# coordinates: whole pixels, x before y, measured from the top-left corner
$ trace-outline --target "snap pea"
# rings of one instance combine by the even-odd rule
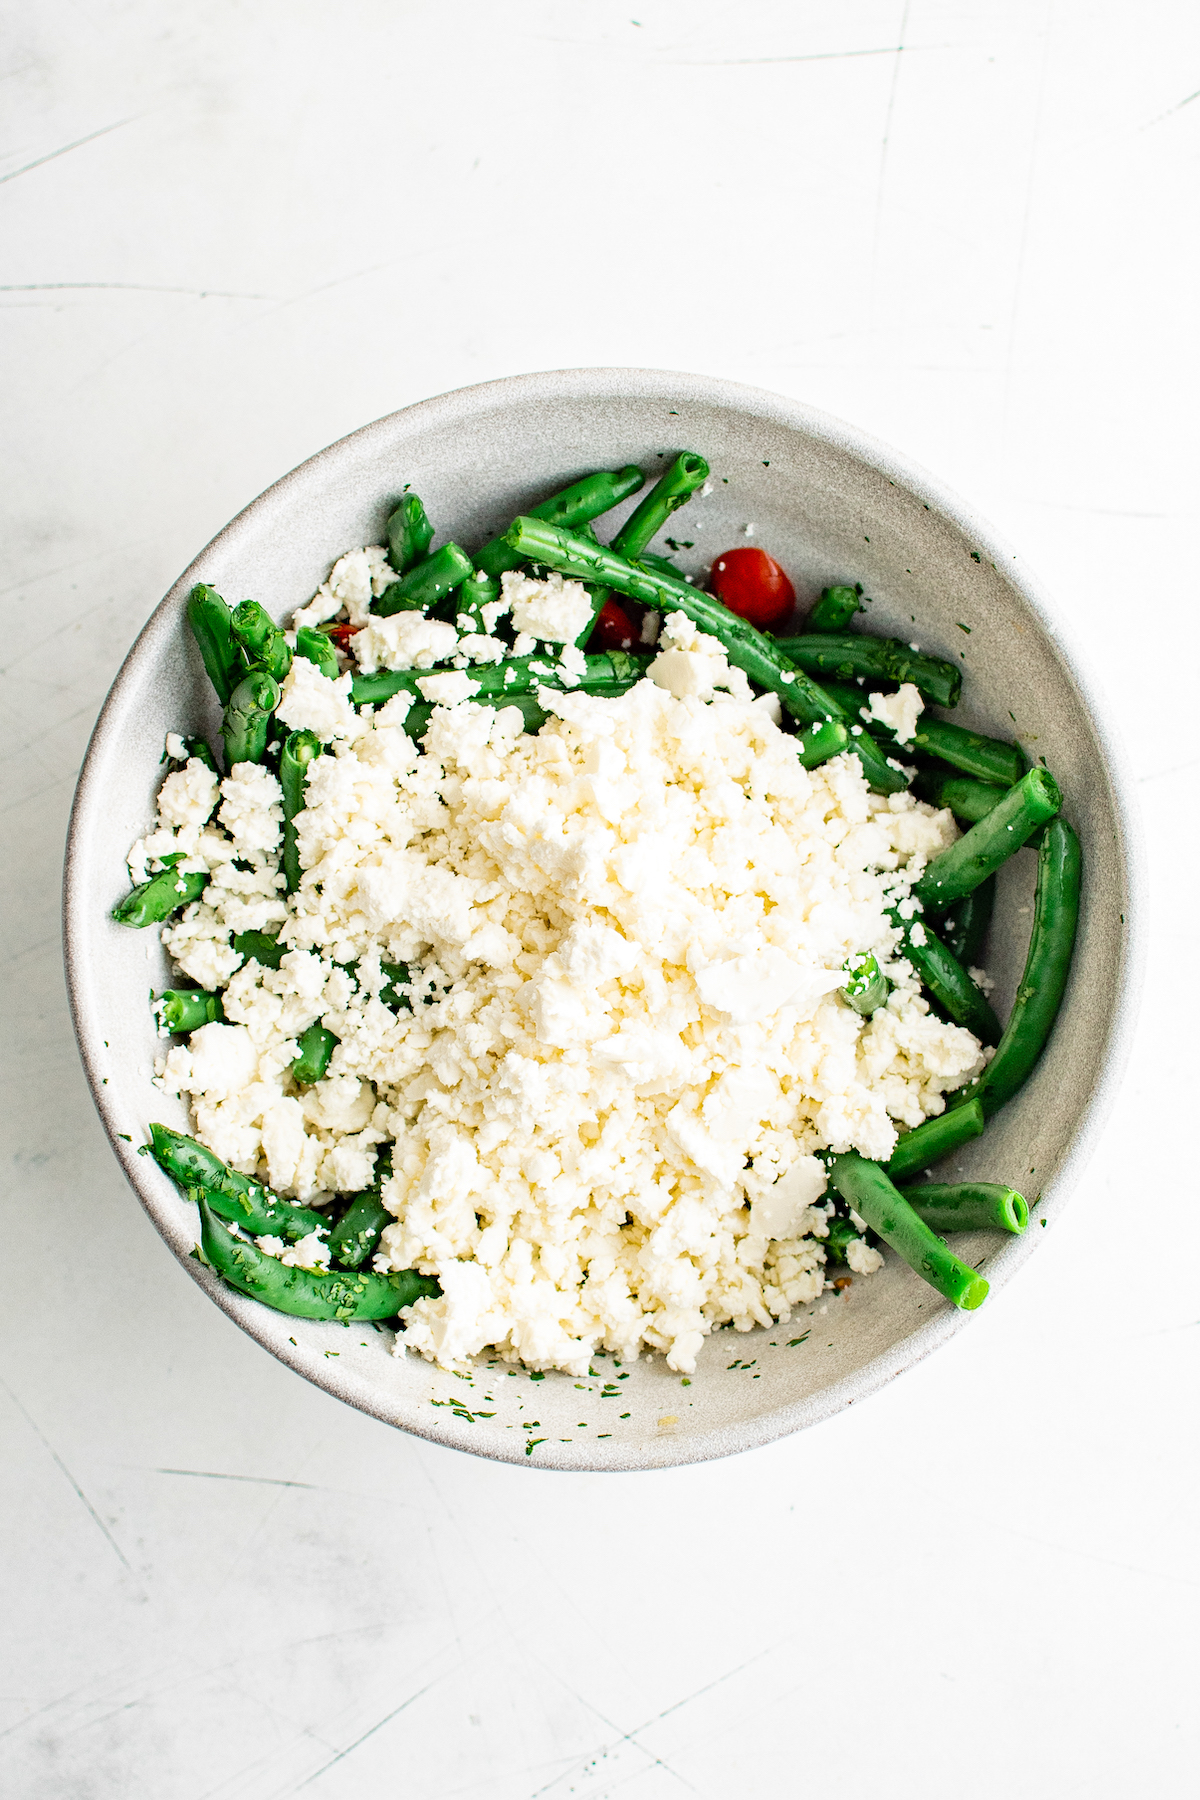
[[[282,959],[288,948],[278,937],[255,929],[233,935],[232,946],[243,958],[244,962],[257,961],[262,968],[276,970],[281,967]]]
[[[941,706],[953,707],[958,701],[962,683],[962,671],[949,661],[915,652],[900,640],[863,635],[807,633],[797,637],[783,637],[776,640],[784,654],[811,675],[850,678],[861,676],[914,684],[926,698]]]
[[[869,952],[862,952],[850,958],[845,966],[850,978],[839,991],[843,999],[856,1011],[867,1017],[887,1002],[889,984],[873,954]]]
[[[955,904],[952,910],[939,921],[939,932],[947,948],[964,968],[979,964],[994,906],[996,880],[993,875]]]
[[[327,679],[336,680],[340,673],[337,655],[332,643],[324,633],[309,627],[301,627],[296,634],[295,654],[314,664]]]
[[[234,1288],[284,1314],[318,1320],[350,1321],[392,1318],[419,1298],[440,1293],[439,1283],[412,1270],[381,1276],[360,1271],[324,1274],[288,1266],[224,1229],[202,1194],[199,1200],[202,1251],[213,1269]]]
[[[188,622],[200,650],[204,665],[222,706],[227,704],[244,671],[244,658],[233,634],[231,609],[217,591],[207,584],[198,584],[191,590],[186,609]]]
[[[211,1022],[223,1022],[225,1017],[221,995],[200,989],[167,989],[152,998],[152,1008],[162,1027],[174,1034],[188,1034]]]
[[[847,1204],[927,1282],[959,1308],[970,1311],[981,1305],[988,1292],[988,1282],[967,1264],[959,1259],[916,1213],[894,1185],[884,1167],[851,1151],[829,1158],[830,1180]]]
[[[473,566],[470,558],[456,543],[448,542],[436,552],[415,565],[403,577],[389,585],[375,603],[373,609],[377,616],[386,617],[403,610],[425,610],[438,604],[463,583],[472,572]]]
[[[377,1155],[372,1185],[353,1198],[342,1218],[332,1229],[329,1240],[331,1256],[345,1267],[360,1268],[377,1249],[382,1231],[389,1225],[395,1223],[395,1215],[381,1202],[381,1184],[391,1173],[391,1146],[384,1146]]]
[[[1036,767],[1029,770],[1015,786],[1007,790],[995,808],[931,862],[911,891],[929,913],[942,912],[988,877],[1042,825],[1057,813],[1063,800],[1057,784],[1047,769]]]
[[[904,932],[902,953],[914,968],[924,986],[954,1022],[970,1031],[985,1044],[997,1044],[1001,1034],[1000,1024],[988,999],[961,964],[927,924],[917,920],[906,923],[893,914],[893,920]]]
[[[264,670],[253,669],[248,672],[234,690],[223,714],[222,731],[228,767],[243,761],[262,762],[270,736],[272,717],[282,697],[278,682]]]
[[[902,1188],[901,1192],[918,1216],[939,1235],[958,1230],[996,1230],[1018,1235],[1025,1231],[1028,1221],[1028,1206],[1023,1196],[1014,1189],[1000,1184],[968,1182],[957,1184],[927,1184]]]
[[[297,1038],[299,1053],[290,1066],[294,1080],[303,1085],[310,1085],[324,1078],[333,1052],[339,1041],[335,1034],[324,1027],[318,1021],[309,1025]]]
[[[839,706],[780,650],[777,641],[769,639],[714,598],[699,592],[681,579],[630,562],[610,550],[524,516],[512,525],[506,538],[520,557],[555,568],[580,579],[597,581],[658,610],[679,610],[719,641],[729,660],[760,686],[776,693],[785,709],[805,726],[834,719],[846,724]],[[905,774],[890,762],[864,731],[851,727],[850,749],[859,757],[870,785],[883,792],[897,792],[908,784]]]
[[[283,1199],[265,1185],[229,1167],[199,1142],[159,1123],[150,1124],[151,1142],[139,1148],[139,1155],[151,1154],[191,1202],[204,1195],[216,1213],[257,1235],[276,1235],[293,1242],[329,1225],[324,1213]]]
[[[953,1111],[954,1099],[952,1095],[943,1114],[925,1120],[922,1124],[900,1136],[886,1167],[893,1180],[900,1181],[930,1166],[982,1133],[985,1123],[984,1109],[978,1098],[971,1098]]]
[[[1047,1042],[1062,999],[1070,969],[1079,913],[1081,858],[1079,840],[1072,827],[1060,818],[1054,818],[1046,827],[1039,849],[1033,924],[1025,966],[1014,1004],[994,1057],[980,1076],[961,1091],[962,1102],[952,1097],[950,1104],[980,1103],[986,1117],[990,1117],[1014,1095],[1032,1071]]]
[[[295,892],[300,885],[301,871],[295,825],[295,819],[305,806],[305,788],[309,764],[323,752],[321,742],[314,732],[306,730],[292,733],[285,741],[280,755],[279,772],[284,818],[282,863],[288,892]]]
[[[389,547],[389,562],[400,577],[427,557],[434,530],[418,495],[409,493],[404,496],[388,518],[386,529]]]
[[[276,626],[264,608],[255,600],[246,600],[232,610],[231,626],[234,637],[242,645],[248,666],[261,669],[281,683],[290,668],[292,653],[283,632]]]
[[[809,613],[806,623],[808,631],[819,633],[842,632],[855,615],[862,609],[860,599],[861,589],[848,585],[836,585],[823,590],[817,602]]]
[[[709,477],[709,464],[695,453],[682,452],[675,458],[661,477],[630,515],[611,541],[611,550],[629,559],[640,558],[659,531],[671,517]],[[575,640],[577,646],[585,645],[594,627],[594,623],[609,596],[609,588],[589,586],[592,603],[592,619]],[[647,563],[676,576],[678,572],[664,558],[647,557]]]
[[[644,486],[645,477],[637,465],[627,465],[618,471],[599,471],[589,474],[530,509],[527,515],[573,531],[598,517]],[[519,565],[523,558],[512,550],[502,535],[491,540],[475,556],[476,567],[497,580],[502,573]]]
[[[161,923],[200,896],[208,882],[208,872],[183,872],[175,867],[183,859],[182,852],[163,859],[165,865],[161,871],[132,889],[112,910],[111,917],[117,922],[137,929]]]

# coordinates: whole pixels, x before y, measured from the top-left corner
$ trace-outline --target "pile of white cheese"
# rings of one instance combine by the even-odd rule
[[[504,609],[570,680],[579,584],[510,575],[487,632],[462,641],[452,627],[411,613],[368,625],[369,600],[391,576],[379,549],[345,556],[299,622],[348,615],[374,668],[460,663],[421,679],[436,708],[421,746],[404,732],[408,695],[355,712],[347,673],[334,682],[298,658],[286,682],[281,718],[318,732],[329,747],[311,766],[297,835],[304,878],[294,896],[283,892],[280,787],[268,769],[241,763],[222,781],[194,758],[164,780],[157,828],[130,853],[135,882],[182,850],[182,868],[210,871],[206,892],[162,932],[180,972],[223,997],[226,1022],[208,1024],[159,1060],[161,1086],[190,1096],[196,1136],[230,1165],[317,1207],[370,1185],[380,1147],[393,1147],[382,1199],[397,1221],[385,1230],[375,1267],[436,1274],[443,1293],[408,1310],[396,1343],[452,1367],[481,1351],[581,1376],[597,1348],[631,1361],[646,1347],[687,1373],[713,1328],[782,1322],[825,1287],[825,1147],[886,1159],[900,1126],[915,1127],[984,1065],[978,1040],[930,1012],[888,919],[929,859],[958,835],[951,816],[901,794],[873,795],[851,754],[806,772],[776,713],[681,612],[667,617],[649,676],[617,700],[542,688],[549,723],[529,736],[516,709],[472,704],[469,667],[515,651],[492,633]],[[865,1020],[839,997],[849,957],[873,950],[893,986],[886,1006]],[[339,1039],[325,1079],[299,1088],[290,1073],[299,1034],[317,1019]],[[243,960],[230,940],[247,929],[277,931],[288,949],[277,972]],[[871,704],[908,736],[921,703],[910,687]],[[410,1007],[383,1004],[384,964],[408,964]],[[329,1252],[317,1233],[289,1251],[271,1238],[266,1249],[320,1269]],[[881,1260],[862,1240],[850,1246],[850,1268],[869,1275]]]

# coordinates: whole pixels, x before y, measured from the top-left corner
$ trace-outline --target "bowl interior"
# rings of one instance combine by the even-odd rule
[[[892,1256],[878,1275],[768,1331],[714,1335],[687,1385],[657,1357],[619,1371],[600,1358],[594,1379],[514,1374],[482,1362],[469,1382],[390,1351],[391,1331],[289,1320],[227,1290],[191,1258],[196,1217],[153,1163],[135,1155],[152,1117],[185,1127],[184,1107],[151,1085],[157,1043],[146,997],[169,973],[157,935],[117,927],[107,913],[127,888],[124,854],[152,817],[165,732],[216,731],[218,714],[183,615],[191,584],[210,581],[232,602],[253,595],[278,618],[309,598],[343,550],[380,540],[386,516],[406,482],[421,494],[439,534],[474,546],[505,525],[513,514],[586,470],[637,462],[651,472],[677,448],[697,449],[713,466],[712,493],[679,516],[680,564],[691,574],[737,543],[762,543],[788,568],[802,602],[833,581],[861,581],[871,599],[869,626],[958,661],[966,677],[957,719],[1020,742],[1055,771],[1084,848],[1085,882],[1080,934],[1064,1006],[1046,1055],[1023,1091],[945,1173],[1013,1183],[1030,1199],[1036,1220],[1062,1205],[1117,1076],[1130,1026],[1135,864],[1119,756],[1026,570],[955,500],[888,450],[796,402],[695,376],[603,369],[521,377],[461,391],[395,413],[321,453],[266,492],[215,539],[163,600],[132,649],[105,704],[81,776],[69,841],[65,899],[68,978],[84,1064],[113,1146],[154,1223],[193,1277],[255,1339],[321,1387],[388,1422],[485,1455],[556,1468],[645,1468],[727,1454],[779,1436],[869,1393],[967,1321]],[[1023,851],[1003,873],[988,960],[1003,1018],[1020,975],[1028,932],[1034,858]],[[954,1247],[998,1285],[1042,1238],[1036,1221],[1023,1239],[964,1237]]]

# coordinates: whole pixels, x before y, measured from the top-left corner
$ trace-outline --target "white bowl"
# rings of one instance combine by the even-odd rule
[[[436,527],[471,547],[529,505],[586,470],[637,462],[650,471],[679,447],[700,451],[714,468],[713,493],[680,520],[697,547],[682,560],[689,573],[740,541],[747,524],[789,571],[802,599],[834,581],[861,580],[874,601],[869,624],[960,662],[967,678],[957,718],[1003,737],[1014,734],[1055,772],[1084,849],[1084,902],[1071,979],[1053,1037],[1030,1082],[951,1165],[968,1176],[1011,1182],[1032,1201],[1035,1224],[1022,1238],[970,1237],[955,1244],[998,1288],[1042,1240],[1035,1221],[1062,1208],[1110,1106],[1131,1037],[1139,953],[1139,863],[1128,776],[1100,706],[1038,588],[1013,552],[929,476],[852,428],[791,400],[726,382],[658,371],[602,369],[541,373],[475,386],[415,405],[366,427],[311,459],[251,503],[202,553],[153,613],[118,675],[97,724],[80,778],[69,835],[65,883],[66,968],[81,1054],[106,1131],[136,1193],[185,1270],[252,1337],[312,1382],[383,1421],[477,1454],[557,1469],[635,1469],[730,1455],[813,1423],[873,1391],[970,1323],[892,1255],[878,1276],[855,1283],[803,1346],[810,1308],[774,1330],[721,1334],[706,1343],[689,1386],[654,1356],[625,1371],[617,1402],[565,1375],[510,1375],[481,1363],[473,1388],[413,1356],[390,1355],[391,1332],[290,1319],[228,1289],[192,1257],[197,1216],[153,1162],[135,1153],[154,1117],[186,1128],[185,1110],[150,1084],[157,1042],[146,998],[169,974],[157,935],[114,925],[108,911],[128,887],[124,854],[152,817],[165,732],[215,732],[217,708],[185,624],[184,601],[194,582],[211,582],[233,602],[253,595],[278,618],[308,599],[343,550],[380,539],[390,503],[406,482],[422,495]],[[1023,853],[1003,872],[989,957],[1003,1016],[1023,964],[1034,857]]]

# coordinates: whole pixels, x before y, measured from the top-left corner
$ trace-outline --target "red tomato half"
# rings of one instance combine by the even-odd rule
[[[622,607],[610,600],[605,603],[598,616],[588,643],[589,652],[596,653],[630,649],[636,640],[637,633],[628,615]]]
[[[727,608],[759,629],[767,629],[781,621],[795,605],[795,594],[791,582],[779,564],[762,549],[754,547],[739,547],[723,553],[714,562],[711,573],[711,588]]]

